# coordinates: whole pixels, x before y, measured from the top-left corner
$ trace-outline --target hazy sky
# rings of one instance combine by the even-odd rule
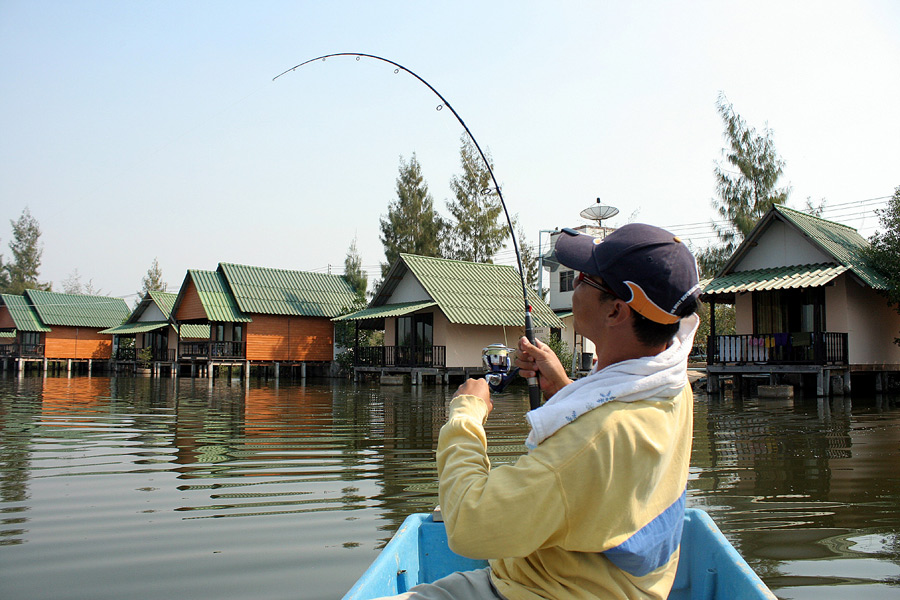
[[[492,157],[509,209],[524,224],[528,244],[537,244],[539,230],[583,224],[578,212],[599,199],[621,210],[610,226],[634,220],[668,227],[699,248],[711,243],[713,169],[725,142],[715,104],[721,90],[741,116],[758,129],[769,126],[786,167],[782,182],[792,187],[789,207],[826,200],[826,217],[856,227],[868,238],[879,224],[874,214],[900,181],[900,1],[605,2],[173,2],[0,0],[0,251],[8,259],[9,223],[27,206],[43,228],[42,278],[57,289],[75,271],[111,296],[133,295],[155,256],[172,291],[176,291],[188,268],[213,269],[220,262],[340,273],[354,235],[371,282],[384,258],[377,222],[394,197],[399,160],[416,152],[437,207],[445,214],[451,176],[459,172],[460,127],[448,110],[435,111],[439,99],[412,77],[378,61],[335,58],[271,80],[299,62],[331,52],[359,52],[383,56],[414,70],[447,98]]]

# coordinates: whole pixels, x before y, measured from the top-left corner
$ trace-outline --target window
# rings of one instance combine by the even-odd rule
[[[810,332],[825,331],[825,313],[824,292],[822,288],[808,288],[799,290],[776,290],[756,292],[754,296],[754,328],[756,334]]]
[[[422,365],[431,364],[433,351],[433,313],[420,313],[409,316],[398,317],[396,323],[397,364],[412,365]]]
[[[242,329],[242,325],[238,324],[234,324],[233,329],[233,341],[238,342],[243,342]]]
[[[396,323],[396,337],[395,342],[396,346],[408,347],[412,346],[412,317],[406,316],[398,317]]]
[[[560,292],[568,292],[574,290],[574,271],[570,270],[565,270],[559,272],[559,286]]]

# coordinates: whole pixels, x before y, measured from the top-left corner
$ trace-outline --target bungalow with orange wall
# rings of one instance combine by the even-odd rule
[[[27,290],[21,295],[0,295],[0,330],[7,332],[16,331],[15,343],[4,345],[4,355],[18,362],[19,369],[23,371],[26,361],[42,361],[46,367],[47,362],[66,361],[70,370],[72,361],[87,361],[89,365],[95,360],[110,360],[112,353],[112,337],[99,332],[126,320],[129,311],[124,299],[102,296],[68,294],[37,290]]]
[[[342,276],[328,274],[221,263],[215,271],[188,270],[173,307],[172,316],[177,325],[194,324],[208,324],[210,328],[209,340],[201,342],[179,342],[178,362],[197,364],[207,368],[214,365],[242,365],[248,370],[251,364],[280,365],[300,365],[304,370],[307,363],[330,364],[334,358],[334,326],[331,319],[347,312],[355,300],[355,292]]]

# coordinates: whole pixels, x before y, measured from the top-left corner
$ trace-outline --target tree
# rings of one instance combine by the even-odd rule
[[[76,267],[62,283],[63,291],[68,294],[100,295],[103,293],[101,289],[93,286],[92,280],[88,280],[85,284],[81,280],[81,276]]]
[[[736,313],[733,305],[717,303],[715,307],[716,335],[733,335],[735,332],[735,327]],[[700,318],[700,323],[694,339],[694,345],[705,344],[711,334],[711,329],[710,304],[703,302],[698,304],[697,313]]]
[[[5,265],[2,253],[0,253],[0,292],[5,292],[9,290],[9,274],[6,265]]]
[[[818,206],[813,202],[812,197],[808,196],[806,200],[806,206],[805,211],[806,213],[816,217],[822,217],[826,207],[826,199],[822,197],[819,201]]]
[[[447,256],[460,260],[490,263],[496,253],[503,245],[507,232],[506,226],[500,219],[503,208],[495,192],[491,191],[492,181],[490,173],[469,137],[463,133],[460,151],[462,174],[451,179],[451,187],[455,196],[455,201],[446,205],[454,220],[449,237]]]
[[[38,282],[41,260],[43,249],[40,243],[41,230],[37,221],[26,207],[17,221],[11,221],[13,240],[8,244],[12,254],[13,261],[4,265],[7,280],[6,291],[12,294],[20,294],[27,289],[51,290],[51,284]]]
[[[445,226],[443,219],[434,210],[432,197],[422,174],[419,163],[414,152],[408,163],[400,157],[399,174],[396,183],[397,198],[389,205],[388,214],[380,219],[381,234],[380,238],[384,247],[386,262],[381,264],[382,276],[385,276],[390,267],[397,259],[400,253],[406,253],[436,257],[441,256],[441,240]]]
[[[528,243],[522,225],[518,223],[517,230],[517,240],[526,282],[527,286],[538,293],[542,297],[541,290],[537,289],[540,283],[539,278],[539,262],[536,248]]]
[[[882,231],[874,233],[870,240],[870,245],[863,250],[863,255],[872,266],[887,279],[888,287],[882,292],[890,304],[900,313],[900,186],[897,186],[885,209],[876,210]],[[894,343],[900,346],[900,338],[895,338]]]
[[[356,293],[358,297],[364,299],[367,287],[367,275],[362,269],[362,261],[357,248],[357,239],[355,236],[347,252],[345,260],[344,278]]]
[[[354,236],[345,260],[344,278],[357,294],[354,300],[347,306],[342,307],[341,314],[347,314],[364,309],[366,305],[367,276],[362,269],[362,261],[357,248],[357,240]],[[342,372],[347,373],[352,372],[353,352],[352,348],[361,343],[359,337],[360,333],[357,327],[357,323],[352,321],[339,321],[334,324],[335,336],[335,343],[338,347],[350,349],[342,352],[338,355],[338,362],[341,367]],[[366,333],[361,336],[366,340]]]
[[[139,304],[148,291],[165,291],[167,288],[167,283],[162,280],[162,272],[159,266],[157,257],[155,257],[145,276],[142,279],[142,285],[141,289],[137,291],[137,297],[135,305]]]
[[[736,112],[721,92],[717,101],[717,110],[725,125],[724,136],[729,146],[722,150],[724,160],[717,162],[714,172],[718,197],[712,202],[720,218],[725,221],[724,225],[713,223],[720,244],[699,253],[698,261],[704,274],[710,276],[719,270],[758,221],[773,204],[782,204],[786,201],[790,191],[789,187],[776,188],[785,164],[774,147],[773,132],[766,126],[761,133],[750,127]]]

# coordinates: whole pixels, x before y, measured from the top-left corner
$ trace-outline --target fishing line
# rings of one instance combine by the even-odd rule
[[[412,76],[422,83],[440,99],[441,104],[437,105],[436,110],[440,111],[445,107],[449,109],[463,128],[477,150],[493,182],[493,188],[484,192],[495,192],[499,199],[507,221],[509,231],[516,257],[522,288],[525,311],[525,334],[530,343],[535,344],[532,317],[532,307],[528,298],[528,290],[520,253],[512,222],[499,184],[493,172],[491,165],[471,131],[459,114],[440,92],[419,75],[402,65],[391,60],[375,55],[363,53],[344,53],[328,54],[307,60],[285,71],[274,77],[273,81],[308,64],[334,57],[347,56],[353,56],[358,62],[362,58],[370,58],[395,66],[394,73],[402,71]],[[540,405],[541,394],[537,378],[528,378],[530,409],[537,409]]]

